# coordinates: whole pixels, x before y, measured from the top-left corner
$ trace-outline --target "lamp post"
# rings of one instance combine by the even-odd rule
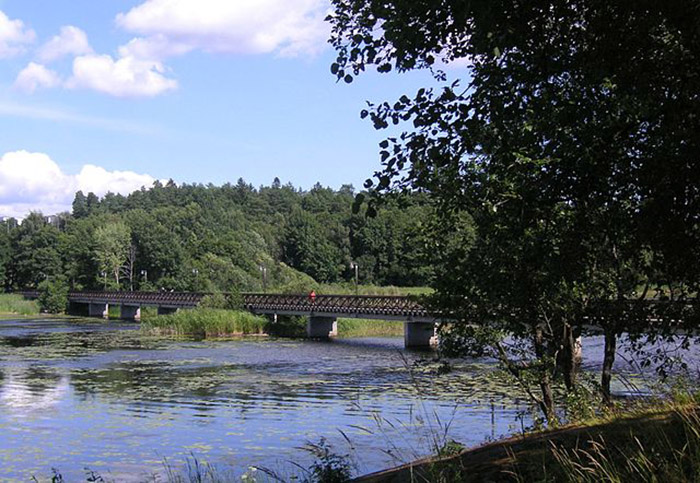
[[[264,265],[260,264],[259,269],[261,273],[263,288],[263,292],[266,292],[267,274],[267,269]]]
[[[193,268],[192,271],[192,273],[194,277],[194,289],[197,290],[199,289],[198,281],[198,277],[199,271],[197,268]]]
[[[107,283],[107,275],[106,271],[102,271],[100,274],[104,279],[103,290],[106,291]]]
[[[351,262],[350,265],[350,270],[354,270],[355,288],[356,295],[360,294],[359,293],[359,264],[355,262]]]

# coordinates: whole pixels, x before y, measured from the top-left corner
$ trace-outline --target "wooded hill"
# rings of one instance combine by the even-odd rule
[[[125,196],[109,193],[101,199],[92,193],[76,193],[71,212],[49,217],[33,212],[20,223],[12,218],[0,223],[0,281],[6,290],[36,287],[44,280],[61,280],[75,289],[122,289],[196,291],[261,290],[265,281],[268,289],[291,291],[306,290],[316,282],[335,283],[355,280],[351,262],[358,263],[360,283],[406,286],[426,285],[432,273],[423,257],[421,227],[428,220],[430,209],[418,195],[389,201],[374,217],[365,217],[364,208],[353,214],[354,190],[349,184],[335,190],[317,185],[307,192],[276,180],[270,186],[256,188],[240,179],[236,184],[214,185],[158,183]]]

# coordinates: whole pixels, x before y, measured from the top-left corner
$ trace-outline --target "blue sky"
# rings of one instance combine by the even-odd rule
[[[325,0],[0,0],[0,216],[21,216],[31,209],[52,212],[67,208],[75,189],[127,192],[155,179],[221,184],[242,177],[255,185],[268,184],[276,177],[307,189],[317,182],[334,188],[349,182],[357,187],[379,167],[377,143],[387,134],[375,132],[369,122],[358,118],[365,101],[391,100],[431,82],[428,72],[381,75],[371,72],[351,84],[337,83],[328,70],[335,54],[327,44],[328,27],[322,20],[329,8]]]

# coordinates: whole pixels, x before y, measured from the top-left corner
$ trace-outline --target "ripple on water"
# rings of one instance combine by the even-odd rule
[[[455,361],[452,372],[436,378],[436,366],[430,354],[403,352],[401,338],[354,339],[323,343],[299,340],[247,339],[224,341],[185,341],[141,335],[136,325],[100,321],[49,319],[0,322],[0,479],[28,479],[34,474],[47,476],[52,466],[59,467],[69,481],[82,477],[84,466],[106,472],[120,482],[163,470],[163,457],[178,465],[193,452],[216,465],[239,474],[250,465],[277,466],[285,459],[307,464],[309,456],[298,448],[308,441],[317,442],[322,435],[341,451],[355,454],[359,472],[369,471],[426,453],[437,424],[451,424],[452,437],[470,445],[516,430],[521,423],[515,418],[523,405],[510,383],[493,375],[494,364],[487,360]],[[584,349],[597,357],[599,340],[585,341]],[[340,430],[351,438],[354,449],[350,450]],[[392,456],[380,450],[395,446]]]

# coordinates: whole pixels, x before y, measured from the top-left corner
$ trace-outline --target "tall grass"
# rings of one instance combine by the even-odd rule
[[[40,314],[40,309],[38,303],[33,300],[26,300],[23,296],[15,294],[0,294],[0,314],[34,315]]]
[[[393,321],[362,319],[356,319],[340,318],[338,321],[338,337],[396,337],[403,336],[404,332],[404,324],[401,322]]]
[[[673,410],[670,414],[647,417],[618,428],[614,422],[597,436],[586,439],[574,446],[552,443],[550,457],[545,459],[544,468],[550,476],[549,481],[594,482],[604,481],[617,482],[635,481],[682,482],[700,481],[700,417],[697,407],[687,407]]]
[[[149,333],[202,337],[219,337],[263,333],[268,322],[264,317],[254,315],[244,311],[236,311],[217,309],[196,308],[189,310],[181,310],[174,314],[162,315],[142,314],[142,330]]]

